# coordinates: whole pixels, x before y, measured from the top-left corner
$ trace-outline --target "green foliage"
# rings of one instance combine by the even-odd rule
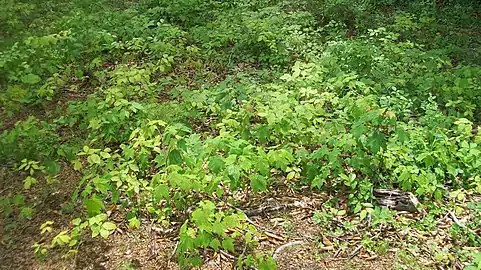
[[[24,159],[33,160],[42,160],[42,161],[55,159],[56,153],[56,147],[58,144],[59,138],[55,131],[55,126],[44,121],[41,122],[33,116],[31,116],[24,121],[18,121],[12,129],[3,131],[0,135],[0,160],[3,163],[10,163],[19,162]]]
[[[479,252],[475,253],[473,253],[473,264],[470,265],[464,268],[466,270],[471,270],[480,269],[481,267],[481,256]]]
[[[373,230],[395,222],[391,212],[374,205],[372,188],[390,188],[413,192],[423,203],[430,201],[442,202],[453,189],[481,193],[481,136],[478,132],[481,112],[481,60],[475,19],[476,3],[445,1],[359,1],[355,0],[247,1],[157,0],[131,1],[32,1],[16,3],[4,0],[0,14],[0,29],[7,39],[0,44],[0,95],[2,130],[0,137],[0,162],[21,171],[24,189],[30,190],[51,182],[55,174],[64,170],[59,164],[70,164],[81,178],[72,196],[72,204],[82,203],[84,211],[73,220],[70,228],[54,236],[50,245],[38,244],[33,247],[37,256],[44,257],[49,249],[68,246],[73,252],[87,231],[94,237],[108,238],[118,227],[108,220],[108,208],[125,211],[129,229],[141,229],[144,217],[163,227],[182,217],[177,254],[181,268],[201,264],[204,252],[228,252],[237,258],[237,268],[274,269],[276,263],[268,256],[253,253],[258,234],[242,214],[233,211],[230,207],[236,192],[268,193],[279,185],[286,185],[294,189],[306,186],[346,199],[348,208],[340,210],[330,207],[314,216],[315,221],[327,227],[333,219],[353,213],[359,214],[359,222],[368,222]],[[1,196],[0,204],[5,215],[31,219],[35,211],[19,197]],[[472,232],[477,224],[452,229],[453,238],[460,243],[479,245],[479,240]],[[384,251],[384,243],[365,242],[365,246]],[[51,234],[51,223],[41,227],[42,233]],[[440,263],[445,261],[444,251],[439,251]],[[472,211],[478,211],[479,205],[470,205]]]
[[[200,249],[210,248],[217,252],[221,249],[231,252],[236,252],[235,240],[243,241],[245,246],[251,248],[256,242],[255,238],[257,233],[255,227],[247,223],[243,214],[227,214],[221,211],[216,211],[216,205],[210,201],[203,201],[199,203],[199,207],[192,212],[191,220],[184,223],[180,230],[180,238],[178,248],[179,263],[181,267],[192,265],[201,265],[201,260],[199,253]],[[228,231],[234,231],[229,234]]]

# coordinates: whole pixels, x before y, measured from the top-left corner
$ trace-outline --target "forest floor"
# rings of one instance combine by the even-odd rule
[[[277,192],[272,192],[265,196],[257,196],[253,194],[243,194],[238,197],[245,212],[250,213],[250,221],[262,234],[257,250],[268,251],[276,258],[278,269],[367,269],[438,269],[439,262],[430,251],[433,245],[444,246],[450,239],[448,230],[455,221],[450,217],[446,216],[435,221],[436,230],[430,233],[415,230],[403,231],[387,225],[376,230],[343,227],[351,220],[346,216],[335,217],[322,226],[312,217],[329,210],[322,206],[329,199],[328,195],[307,190],[303,192],[296,191],[280,186]],[[64,188],[49,186],[53,193],[45,192],[46,187],[33,189],[31,196],[38,198],[37,208],[40,214],[12,229],[5,228],[5,224],[1,223],[1,231],[8,232],[11,246],[4,242],[0,246],[0,269],[180,269],[175,259],[175,250],[178,243],[178,230],[181,224],[172,223],[170,229],[164,229],[143,219],[140,229],[129,231],[122,212],[115,209],[109,209],[109,219],[118,222],[117,231],[106,240],[100,238],[86,239],[79,245],[75,254],[70,256],[62,249],[50,254],[45,260],[38,260],[32,251],[32,244],[39,242],[38,236],[41,224],[47,219],[54,219],[56,224],[68,228],[69,215],[61,213],[64,205],[69,203],[71,195],[69,191],[73,190],[79,179],[78,172],[65,170],[58,179]],[[231,269],[235,267],[235,257],[227,252],[206,252],[204,265],[197,269]],[[422,214],[415,215],[401,212],[396,214],[395,219],[409,218],[414,220],[423,218]],[[17,177],[10,172],[3,172],[3,176],[11,180]],[[2,192],[15,187],[1,187]],[[44,238],[40,242],[48,240]]]

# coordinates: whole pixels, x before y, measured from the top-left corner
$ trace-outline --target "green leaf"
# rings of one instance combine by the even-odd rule
[[[227,228],[226,224],[225,224],[222,222],[217,221],[213,224],[212,229],[212,231],[217,234],[219,235],[223,235],[225,232]]]
[[[312,187],[317,187],[315,188],[321,189],[323,186],[325,178],[324,179],[323,175],[316,175],[314,179],[313,179],[311,183]]]
[[[34,178],[30,176],[29,177],[28,175],[24,181],[24,189],[30,189],[30,188],[32,185],[37,183],[37,180]]]
[[[360,214],[360,220],[363,220],[367,215],[367,209],[366,211],[365,209],[361,211]]]
[[[222,246],[225,250],[230,251],[234,251],[234,239],[230,237],[228,237],[222,241]]]
[[[181,165],[182,163],[182,158],[180,152],[178,150],[174,149],[175,150],[170,151],[168,155],[168,164],[171,165]]]
[[[88,199],[84,201],[84,206],[85,204],[89,216],[94,216],[98,214],[100,214],[101,210],[104,209],[104,205],[102,200],[98,197],[95,195],[90,199]]]
[[[239,185],[240,173],[240,172],[237,166],[231,165],[229,166],[228,167],[228,174],[232,180],[231,185],[233,188],[238,186]]]
[[[380,131],[375,131],[371,137],[369,137],[368,142],[369,147],[370,145],[370,150],[371,150],[373,154],[377,154],[381,148],[385,148],[386,146],[386,139],[383,133],[379,132]]]
[[[71,221],[72,225],[76,226],[81,225],[79,224],[83,221],[79,218],[77,218]]]
[[[216,251],[218,251],[221,244],[219,240],[218,239],[214,239],[210,242],[209,246],[214,249],[214,251],[218,252]]]
[[[25,204],[24,197],[23,195],[19,194],[17,194],[13,199],[13,204],[16,206],[21,206]]]
[[[266,256],[264,261],[264,259],[259,262],[259,270],[276,270],[277,268],[275,260],[271,257],[267,256]]]
[[[277,168],[278,168],[285,172],[287,169],[287,165],[291,162],[292,162],[294,158],[293,158],[292,154],[287,151],[283,149],[279,149],[281,150],[272,150],[267,154],[270,164]]]
[[[237,214],[233,214],[226,216],[223,221],[226,225],[229,228],[233,228],[239,226],[240,226],[239,217]]]
[[[32,74],[27,74],[21,78],[22,82],[28,84],[35,84],[41,81],[41,79],[38,75]]]
[[[79,160],[75,160],[73,161],[74,169],[74,170],[78,170],[77,171],[81,169],[82,168],[82,164]]]
[[[154,201],[158,203],[159,202],[163,199],[169,199],[170,197],[168,186],[165,184],[160,184],[154,189],[153,193]]]
[[[109,231],[104,229],[100,229],[100,230],[99,232],[102,238],[107,239],[111,232],[112,231]]]
[[[31,219],[33,217],[33,213],[34,209],[30,207],[22,207],[20,212],[19,214],[20,218],[27,219]]]
[[[76,239],[71,239],[69,243],[69,247],[71,247],[75,246],[78,242],[78,240]]]
[[[141,225],[140,221],[137,217],[133,217],[129,219],[129,228],[140,228],[140,224]]]
[[[100,155],[104,158],[106,159],[111,157],[111,155],[109,153],[105,152],[100,152]]]
[[[104,194],[108,193],[107,192],[110,188],[109,182],[108,180],[104,178],[97,177],[95,178],[94,178],[92,182],[93,182],[95,187],[100,193]]]
[[[266,191],[267,189],[267,182],[265,177],[260,175],[254,174],[256,175],[252,175],[248,178],[250,178],[250,184],[253,190],[256,191]]]
[[[88,157],[88,162],[92,164],[100,164],[101,162],[100,156],[96,154],[93,154]]]
[[[395,131],[400,142],[404,142],[408,140],[409,138],[409,137],[406,131],[402,128],[399,127],[395,129],[397,130]]]
[[[139,166],[138,168],[137,164],[133,163],[130,163],[129,166],[130,169],[135,172],[139,172]]]
[[[102,227],[106,230],[111,231],[115,230],[117,228],[115,224],[111,222],[106,222],[104,223],[103,223]]]
[[[218,156],[214,156],[216,157],[211,158],[208,164],[208,168],[215,173],[219,173],[220,172],[224,169],[225,165],[224,161],[223,161],[222,157]]]
[[[270,134],[269,129],[267,125],[264,125],[259,128],[258,128],[257,132],[257,136],[261,144],[266,143],[269,139]]]
[[[215,208],[215,204],[213,202],[209,201],[202,201],[204,202],[200,202],[200,207],[195,210],[192,214],[192,219],[193,221],[199,228],[208,232],[212,232],[212,224],[209,220],[209,219],[214,212]]]
[[[70,236],[66,235],[62,235],[58,237],[59,241],[60,242],[64,244],[68,243],[69,241],[70,243]]]

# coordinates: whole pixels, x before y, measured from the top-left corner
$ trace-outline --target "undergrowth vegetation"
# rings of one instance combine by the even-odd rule
[[[343,205],[358,226],[376,226],[376,221],[391,223],[372,195],[375,188],[397,189],[414,193],[428,219],[438,214],[437,204],[455,208],[456,213],[475,212],[464,228],[453,224],[454,256],[440,259],[441,264],[450,265],[459,258],[470,264],[473,254],[457,254],[460,246],[480,246],[479,203],[474,199],[481,194],[481,134],[478,130],[481,119],[481,15],[478,1],[367,1],[346,0],[252,1],[156,0],[126,1],[19,1],[1,0],[0,31],[5,38],[0,44],[0,100],[1,108],[0,161],[8,170],[17,172],[23,179],[23,183],[2,183],[3,187],[20,185],[24,190],[12,189],[0,197],[5,223],[33,218],[37,204],[30,190],[48,188],[67,167],[75,169],[80,176],[64,212],[74,217],[68,226],[57,224],[53,216],[41,226],[41,234],[50,236],[51,241],[34,244],[35,255],[43,259],[52,250],[62,246],[71,255],[87,237],[108,237],[117,231],[117,224],[109,219],[112,211],[121,211],[130,230],[140,229],[142,222],[155,223],[168,229],[173,221],[180,222],[176,255],[182,269],[201,264],[205,252],[225,251],[235,256],[238,269],[275,269],[275,262],[268,253],[256,250],[260,233],[240,209],[236,199],[239,193],[267,193],[282,186],[297,190],[306,187],[333,195],[332,205]],[[339,211],[320,213],[313,217],[322,225]],[[470,201],[469,207],[452,203],[454,198]],[[473,259],[479,268],[479,252]],[[409,226],[426,226],[428,222]]]

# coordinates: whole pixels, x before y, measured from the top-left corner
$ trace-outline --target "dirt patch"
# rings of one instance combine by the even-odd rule
[[[13,206],[12,214],[6,215],[4,208],[0,216],[0,235],[1,239],[0,252],[0,269],[38,269],[44,267],[39,267],[40,261],[35,258],[32,245],[37,242],[44,242],[48,243],[51,239],[40,236],[40,226],[46,221],[50,220],[54,221],[54,227],[60,231],[66,229],[70,220],[72,219],[71,213],[75,210],[73,205],[67,205],[71,202],[70,198],[80,178],[77,172],[72,169],[69,164],[61,164],[63,169],[56,177],[56,182],[50,185],[43,182],[38,183],[28,190],[23,190],[23,181],[26,176],[22,173],[13,171],[7,168],[0,168],[0,197],[10,201],[17,196],[23,197],[24,203],[18,206],[8,203]],[[34,211],[31,219],[20,217],[20,212],[22,207],[30,207]],[[53,261],[58,261],[61,254],[53,254],[47,259]]]

